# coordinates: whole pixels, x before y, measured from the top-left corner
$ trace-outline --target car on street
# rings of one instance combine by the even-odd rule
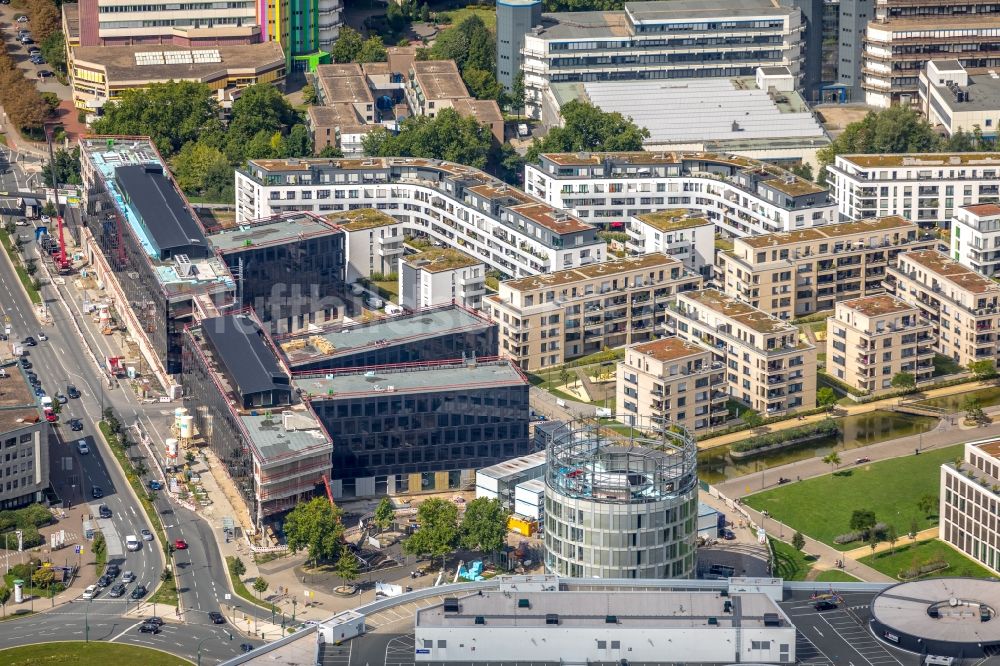
[[[93,486],[91,493],[93,498],[98,499],[103,497],[104,493],[102,489],[98,486]]]
[[[48,339],[47,335],[43,332],[40,332],[38,336],[38,340],[41,341],[47,341]],[[43,218],[45,217],[44,215]]]
[[[83,431],[83,425],[80,419],[72,418],[68,422],[72,431]]]
[[[70,399],[77,399],[81,397],[81,393],[74,385],[70,384],[66,388],[66,392]]]
[[[113,580],[111,577],[105,574],[100,577],[97,583],[98,588],[103,588],[107,587],[112,584]]]
[[[728,540],[736,540],[736,535],[732,530],[726,529],[720,530],[720,535],[723,539]]]
[[[92,599],[96,597],[98,593],[98,589],[96,585],[89,585],[83,592],[81,596],[84,599],[88,600]]]
[[[34,337],[29,336],[24,339],[22,343],[26,346],[33,347],[37,345],[37,343]]]
[[[156,490],[161,490],[163,487],[162,483],[156,480],[150,480],[148,484],[150,489],[155,491]]]
[[[160,631],[160,626],[157,624],[148,622],[144,622],[139,626],[138,631],[141,633],[147,633],[158,634]]]
[[[141,547],[141,543],[135,535],[129,535],[125,537],[125,543],[127,551],[138,551]]]
[[[140,530],[140,534],[143,540],[148,541],[153,541],[153,534],[147,529],[144,528]]]
[[[145,596],[147,592],[146,588],[142,585],[138,585],[131,591],[130,598],[135,600],[140,599]]]
[[[832,610],[838,608],[837,603],[829,600],[818,600],[813,605],[815,610],[820,611]]]
[[[107,505],[103,504],[99,506],[99,514],[101,518],[112,518],[113,513]]]
[[[224,624],[226,621],[224,616],[220,612],[216,611],[211,611],[208,615],[213,624]]]
[[[131,571],[125,571],[122,576],[122,582],[126,584],[133,583],[136,579],[135,574]]]
[[[78,454],[85,455],[89,454],[89,447],[88,443],[84,440],[78,440],[77,444]]]
[[[180,550],[184,550],[188,548],[188,545],[184,539],[176,539],[174,545],[175,549]]]
[[[241,651],[244,653],[248,653],[255,649],[253,645],[248,643],[242,643],[240,646]]]
[[[126,590],[126,585],[119,583],[112,587],[109,591],[109,596],[114,598],[118,598],[124,595]]]
[[[121,571],[119,565],[115,564],[109,564],[106,568],[105,573],[115,578],[119,575]]]
[[[867,457],[860,457],[856,459],[855,464],[862,464],[869,463],[871,462],[871,458]]]
[[[17,24],[18,23],[27,23],[29,19],[26,15],[19,15],[16,19]]]
[[[55,399],[61,404],[67,404],[68,400],[66,396],[61,393],[57,392],[55,395]]]
[[[163,618],[156,616],[150,616],[145,619],[145,623],[155,624],[162,627],[165,624]]]

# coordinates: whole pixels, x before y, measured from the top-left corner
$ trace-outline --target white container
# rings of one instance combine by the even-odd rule
[[[190,440],[193,435],[193,415],[185,415],[181,416],[179,430],[180,439],[185,441]]]
[[[167,438],[165,441],[165,449],[167,457],[172,459],[176,459],[178,455],[178,440],[174,438]]]

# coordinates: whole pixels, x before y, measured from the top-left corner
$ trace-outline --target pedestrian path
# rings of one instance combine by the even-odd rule
[[[859,547],[849,551],[844,552],[844,556],[856,559],[874,554],[888,551],[898,546],[912,543],[932,540],[938,538],[939,534],[939,527],[932,527],[917,533],[916,537],[911,539],[909,536],[900,536],[894,544],[884,541],[878,543],[873,551],[870,546]]]

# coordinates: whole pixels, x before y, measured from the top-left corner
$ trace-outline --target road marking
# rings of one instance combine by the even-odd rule
[[[114,642],[129,632],[141,625],[143,621],[141,621],[134,624],[123,631],[110,640],[109,642]]]
[[[818,634],[822,637],[826,637],[825,636],[823,633],[818,627],[814,626],[813,627]]]

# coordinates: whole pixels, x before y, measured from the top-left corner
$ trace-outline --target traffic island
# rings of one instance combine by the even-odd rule
[[[68,642],[42,643],[0,650],[0,663],[10,666],[32,666],[42,663],[65,663],[77,666],[106,666],[110,664],[143,664],[143,666],[180,666],[192,664],[189,661],[159,650],[117,643],[76,641]]]

